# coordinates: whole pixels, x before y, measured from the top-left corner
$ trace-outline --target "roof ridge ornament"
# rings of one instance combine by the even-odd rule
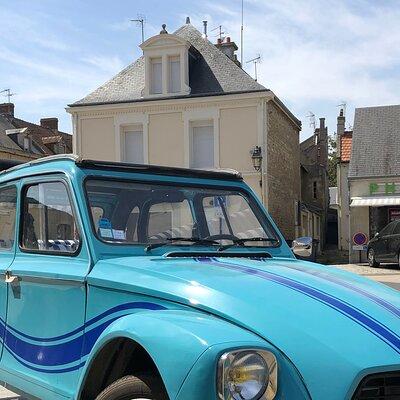
[[[166,24],[162,24],[162,31],[161,29],[160,34],[168,34],[167,30],[166,29]]]

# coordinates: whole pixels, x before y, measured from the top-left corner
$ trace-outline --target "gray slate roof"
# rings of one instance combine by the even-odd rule
[[[190,24],[186,24],[173,33],[191,43],[190,53],[195,59],[191,58],[189,68],[189,84],[191,88],[191,94],[187,96],[169,96],[164,98],[189,97],[195,97],[205,95],[212,95],[242,92],[263,91],[268,90],[256,81],[218,49],[209,41],[204,39],[199,31]],[[114,103],[136,101],[145,101],[150,99],[143,99],[141,94],[145,84],[144,73],[144,58],[140,56],[138,60],[128,66],[109,81],[84,98],[71,105],[75,106],[102,103]]]
[[[350,162],[349,177],[376,177],[400,175],[400,105],[387,106],[360,108],[355,109],[355,114],[351,158]]]
[[[7,130],[16,128],[9,120],[6,115],[0,114],[0,147],[1,147],[14,150],[21,150],[21,148],[11,139],[7,136],[6,131]]]

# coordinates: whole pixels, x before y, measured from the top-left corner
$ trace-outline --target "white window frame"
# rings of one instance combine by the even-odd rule
[[[191,149],[191,125],[204,122],[208,122],[208,125],[212,121],[214,137],[214,168],[220,168],[220,159],[219,148],[220,144],[219,131],[219,108],[207,108],[203,110],[192,110],[183,112],[184,132],[184,166],[188,168],[190,167]]]
[[[125,141],[125,132],[137,129],[138,126],[141,126],[143,134],[143,160],[144,164],[148,164],[149,160],[149,152],[148,145],[149,141],[148,136],[148,131],[149,119],[148,114],[124,114],[118,115],[114,117],[115,137],[115,160],[120,162],[123,161],[125,153],[124,145]]]

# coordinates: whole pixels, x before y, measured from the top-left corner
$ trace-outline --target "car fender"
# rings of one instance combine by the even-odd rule
[[[145,349],[153,360],[161,376],[170,399],[175,399],[179,390],[190,370],[200,356],[211,346],[227,342],[227,348],[230,342],[250,342],[259,345],[266,342],[251,332],[223,320],[210,315],[190,310],[161,310],[150,312],[146,311],[121,317],[106,328],[95,344],[87,358],[80,377],[76,399],[79,399],[92,364],[103,347],[112,340],[118,338],[126,338],[135,341]]]

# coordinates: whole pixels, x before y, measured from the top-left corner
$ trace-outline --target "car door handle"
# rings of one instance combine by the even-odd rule
[[[18,280],[18,276],[12,275],[8,270],[5,275],[5,282],[8,283],[13,283]]]

